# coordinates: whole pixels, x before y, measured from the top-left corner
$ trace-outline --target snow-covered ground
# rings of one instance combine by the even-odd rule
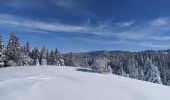
[[[115,75],[109,74],[106,75],[94,73],[87,69],[59,66],[61,67],[55,66],[40,66],[30,67],[12,67],[4,68],[0,69],[0,100],[170,100],[170,87],[141,81],[123,77]]]

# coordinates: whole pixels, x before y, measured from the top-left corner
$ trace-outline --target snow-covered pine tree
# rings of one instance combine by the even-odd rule
[[[46,49],[46,55],[47,65],[49,65],[49,60],[50,56],[49,51],[50,50]]]
[[[60,54],[57,48],[55,50],[55,65],[59,66],[60,64],[59,58]]]
[[[40,64],[43,65],[47,65],[47,57],[46,53],[47,51],[45,46],[41,49],[40,54]]]
[[[132,57],[128,59],[127,66],[128,76],[135,79],[138,79],[139,72],[138,74],[138,67],[137,69],[138,65],[138,64],[136,60]]]
[[[145,80],[151,82],[155,83],[162,84],[161,78],[160,75],[160,70],[159,72],[157,65],[156,67],[148,57],[147,60],[148,61],[146,61],[144,66],[145,70]]]
[[[100,73],[110,73],[112,71],[111,68],[108,63],[109,62],[108,59],[98,59],[94,62],[93,62],[92,66],[92,70],[95,72]]]
[[[28,56],[30,56],[30,51],[31,49],[29,44],[28,41],[24,47],[25,54]]]
[[[66,55],[64,61],[66,66],[75,66],[75,61],[73,55],[73,53],[71,51],[70,53]]]
[[[48,61],[50,66],[51,65],[55,65],[55,52],[52,50],[51,49],[50,55]]]
[[[21,46],[20,51],[20,66],[34,65],[33,64],[33,59],[31,59],[30,54],[30,47],[28,41],[25,46]]]
[[[109,63],[110,67],[111,65],[112,73],[117,75],[126,76],[126,75],[123,69],[122,62],[119,60],[114,60],[116,61],[113,60],[109,62],[110,64]]]
[[[36,47],[32,50],[31,57],[33,60],[33,65],[37,65],[37,59],[39,62],[40,56],[40,55],[38,47]]]
[[[5,54],[6,54],[7,58],[7,66],[14,66],[19,65],[20,55],[20,49],[19,38],[12,33],[11,33],[8,45],[7,46]]]
[[[4,67],[5,63],[6,56],[5,55],[5,48],[3,44],[2,36],[0,36],[0,67]]]
[[[57,48],[55,50],[55,65],[60,66],[64,66],[64,62],[63,57],[60,52],[59,52]]]

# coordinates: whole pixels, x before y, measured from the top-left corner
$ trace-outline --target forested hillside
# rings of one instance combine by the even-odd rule
[[[70,53],[65,55],[65,58],[69,58],[68,57],[72,59],[71,61],[72,61],[69,66],[81,66],[86,67],[88,66],[93,67],[93,63],[98,59],[106,61],[105,66],[106,67],[110,66],[113,74],[115,74],[119,75],[136,79],[143,80],[166,85],[170,85],[170,52],[169,50],[155,51],[151,50],[149,51],[134,52],[124,51],[101,51],[82,53]]]
[[[166,50],[154,51],[153,50],[147,51],[134,52],[126,51],[98,51],[82,53],[70,53],[64,54],[60,53],[57,49],[49,51],[44,45],[44,47],[40,49],[36,47],[32,49],[29,45],[29,42],[22,46],[19,42],[19,38],[14,34],[10,35],[9,43],[5,46],[3,45],[2,36],[0,36],[0,65],[1,67],[14,66],[26,66],[33,65],[31,66],[37,65],[35,66],[42,65],[46,65],[67,66],[76,66],[87,67],[92,68],[95,72],[102,73],[112,73],[114,74],[132,78],[151,82],[160,84],[169,85],[170,85],[170,50]]]

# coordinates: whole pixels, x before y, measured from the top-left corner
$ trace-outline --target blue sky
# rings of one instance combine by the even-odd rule
[[[169,49],[170,47],[170,0],[1,0],[0,5],[0,32],[3,37],[6,45],[7,41],[8,43],[9,33],[15,33],[20,39],[21,44],[24,44],[28,41],[32,47],[36,46],[40,48],[45,45],[47,48],[52,49],[58,48],[61,52],[79,52],[99,50],[123,50],[138,51],[151,49],[155,50],[164,49]]]

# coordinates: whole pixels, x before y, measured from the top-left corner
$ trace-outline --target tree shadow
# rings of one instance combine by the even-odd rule
[[[95,72],[91,69],[83,68],[78,68],[77,71],[85,72],[89,72],[93,73]]]

